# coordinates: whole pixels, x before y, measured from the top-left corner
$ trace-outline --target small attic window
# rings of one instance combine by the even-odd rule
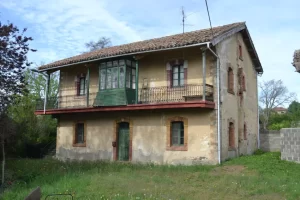
[[[239,57],[239,59],[243,60],[243,56],[242,47],[239,43],[238,51]]]

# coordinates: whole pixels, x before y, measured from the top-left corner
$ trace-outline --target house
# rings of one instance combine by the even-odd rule
[[[295,50],[294,54],[293,63],[292,63],[298,73],[300,73],[300,48],[299,50]]]
[[[56,71],[60,72],[59,96],[55,99],[45,98],[38,103],[36,115],[51,115],[58,119],[56,153],[57,158],[61,159],[127,161],[147,163],[151,162],[161,164],[215,164],[230,158],[253,153],[257,149],[258,131],[258,104],[257,75],[264,73],[245,22],[241,22],[190,32],[110,47],[50,63],[39,67],[38,71],[50,74]]]
[[[274,110],[273,111],[277,113],[278,114],[285,114],[287,111],[287,109],[282,107],[276,107],[272,109]]]

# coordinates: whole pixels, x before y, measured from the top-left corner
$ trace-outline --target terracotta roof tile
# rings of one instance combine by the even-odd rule
[[[212,40],[211,29],[196,30],[198,31],[187,32],[183,34],[179,34],[152,39],[142,41],[116,46],[114,46],[82,54],[61,60],[48,64],[39,67],[39,70],[48,69],[65,65],[71,64],[75,64],[79,62],[91,60],[96,59],[107,58],[113,56],[119,56],[130,53],[140,53],[151,50],[161,50],[174,47],[180,47],[204,42],[208,42]],[[214,38],[232,29],[245,24],[245,22],[238,22],[240,23],[235,23],[222,26],[215,27],[213,28]]]

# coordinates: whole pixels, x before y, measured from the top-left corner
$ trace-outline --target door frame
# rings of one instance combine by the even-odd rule
[[[132,120],[131,120],[127,118],[120,118],[122,119],[115,120],[114,125],[114,129],[113,142],[117,145],[113,146],[113,159],[114,161],[118,161],[118,139],[119,123],[125,122],[129,123],[129,160],[127,161],[131,161],[132,159],[132,143],[133,129],[133,125]]]

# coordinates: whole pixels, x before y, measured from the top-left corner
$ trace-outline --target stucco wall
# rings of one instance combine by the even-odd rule
[[[181,164],[216,163],[215,149],[217,148],[211,138],[213,134],[210,124],[210,116],[213,111],[207,110],[194,109],[190,110],[155,112],[148,111],[144,112],[98,113],[83,114],[77,115],[77,114],[61,116],[59,120],[59,124],[57,130],[57,157],[60,159],[82,159],[93,160],[98,159],[113,160],[113,148],[112,146],[115,120],[123,118],[129,118],[132,123],[133,128],[132,145],[132,162],[151,162],[158,163]],[[167,131],[166,123],[167,119],[176,116],[184,117],[188,119],[188,151],[166,151]],[[86,138],[86,147],[73,147],[73,123],[77,121],[85,121],[87,133]]]
[[[221,92],[221,117],[222,153],[222,160],[240,155],[250,154],[257,149],[258,121],[257,120],[258,105],[257,92],[257,75],[242,37],[240,33],[238,33],[226,39],[217,45],[216,49],[220,59],[220,70]],[[242,68],[245,76],[246,84],[246,91],[243,92],[242,104],[238,92],[238,68]],[[235,149],[229,149],[228,128],[229,121],[234,122],[235,130]],[[227,75],[228,65],[233,69],[234,77],[234,94],[228,93],[227,82],[228,82]],[[243,55],[243,59],[239,59],[238,54],[238,45],[241,44]],[[247,140],[244,139],[243,131],[244,129],[244,123],[246,123],[247,129]]]

